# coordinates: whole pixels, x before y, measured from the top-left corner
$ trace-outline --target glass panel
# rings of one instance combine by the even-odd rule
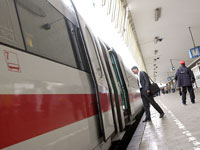
[[[25,0],[27,1],[21,0],[16,0],[16,2],[21,23],[24,36],[27,49],[29,52],[51,59],[60,62],[73,67],[77,67],[75,56],[70,40],[69,33],[71,29],[70,28],[69,26],[67,29],[66,21],[64,17],[54,8],[45,0]]]
[[[11,45],[12,46],[17,47],[23,49],[24,49],[24,46],[22,37],[18,21],[14,4],[13,0],[0,0],[0,42]]]
[[[88,46],[90,50],[90,58],[94,68],[96,69],[94,71],[95,73],[99,79],[103,77],[102,69],[101,66],[100,61],[98,55],[96,51],[96,47],[91,34],[90,33],[90,32],[86,26],[86,34],[87,32],[86,36],[88,37],[86,37],[88,41]]]

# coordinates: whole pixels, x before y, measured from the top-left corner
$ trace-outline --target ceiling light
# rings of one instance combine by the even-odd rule
[[[158,21],[161,16],[161,8],[156,8],[155,11],[155,21]]]
[[[162,38],[161,38],[157,36],[155,37],[154,38],[154,43],[157,44],[157,42],[160,42],[164,39]]]
[[[154,51],[155,56],[158,52],[158,50],[154,50]]]

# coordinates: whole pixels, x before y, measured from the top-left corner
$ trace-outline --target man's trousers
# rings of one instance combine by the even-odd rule
[[[194,103],[195,101],[195,96],[194,91],[192,86],[183,86],[182,89],[182,103],[185,104],[186,104],[186,99],[187,89],[190,95],[191,102]]]
[[[146,91],[142,89],[140,89],[141,95],[141,96],[143,103],[144,110],[146,114],[146,119],[150,119],[151,118],[150,113],[150,103],[160,114],[164,113],[160,106],[156,103],[152,95],[148,95]]]

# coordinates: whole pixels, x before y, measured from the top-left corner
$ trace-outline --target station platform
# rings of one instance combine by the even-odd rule
[[[151,116],[152,120],[151,122],[143,123],[142,121],[146,115],[144,115],[140,122],[138,127],[131,140],[126,150],[200,150],[200,89],[195,89],[196,103],[192,104],[189,97],[189,94],[187,94],[187,105],[182,105],[181,97],[178,92],[172,93],[167,94],[156,97],[155,99],[163,109],[166,115],[161,119],[158,112],[151,106]]]

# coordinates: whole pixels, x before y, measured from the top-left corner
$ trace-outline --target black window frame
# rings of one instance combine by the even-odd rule
[[[85,51],[86,50],[84,46],[84,42],[82,38],[80,28],[79,28],[70,21],[71,20],[66,19],[66,24],[68,24],[67,26],[69,33],[69,35],[71,42],[74,53],[75,58],[77,63],[77,66],[82,70],[87,71],[85,72],[90,72],[89,65],[89,61],[88,63]],[[75,35],[75,37],[72,36]]]

